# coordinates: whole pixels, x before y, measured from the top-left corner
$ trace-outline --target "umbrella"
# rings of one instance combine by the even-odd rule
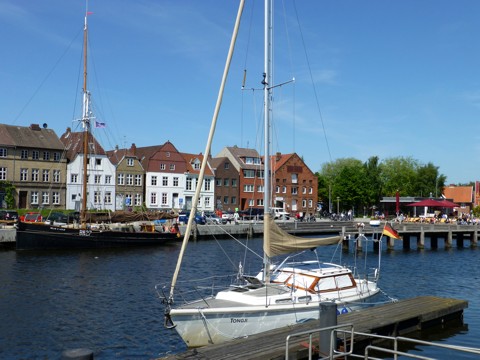
[[[438,201],[433,199],[426,199],[421,201],[412,203],[407,205],[408,206],[418,206],[418,207],[422,206],[427,207],[455,207],[459,205],[456,205],[452,206],[444,205],[446,204],[442,201]]]
[[[448,208],[460,207],[459,206],[459,205],[455,203],[445,199],[441,201],[439,202],[441,202],[443,207]]]

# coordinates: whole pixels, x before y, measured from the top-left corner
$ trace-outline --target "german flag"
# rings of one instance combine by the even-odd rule
[[[402,240],[402,239],[398,232],[391,227],[388,223],[386,223],[383,230],[382,234],[387,236],[391,238]]]

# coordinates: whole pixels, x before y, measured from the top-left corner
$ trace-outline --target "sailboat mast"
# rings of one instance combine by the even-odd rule
[[[84,23],[83,61],[84,68],[83,77],[83,100],[82,115],[83,137],[83,176],[82,183],[83,187],[82,192],[82,201],[80,215],[80,221],[83,227],[86,223],[87,194],[87,182],[88,178],[87,174],[88,158],[88,135],[90,126],[89,109],[89,94],[87,88],[87,56],[88,34],[88,28],[87,23],[88,11],[86,11]]]
[[[263,82],[264,90],[264,155],[264,229],[264,246],[270,246],[270,234],[269,230],[271,200],[270,155],[270,128],[271,106],[271,98],[273,90],[272,81],[272,50],[273,52],[272,6],[273,0],[265,0],[265,9],[264,58],[264,78]],[[264,279],[267,284],[270,280],[270,259],[264,250]]]

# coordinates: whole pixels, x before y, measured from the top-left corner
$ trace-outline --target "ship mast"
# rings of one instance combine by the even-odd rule
[[[82,192],[82,200],[80,212],[80,221],[83,227],[87,226],[86,225],[87,195],[87,183],[88,175],[87,177],[88,155],[88,142],[90,127],[90,94],[87,88],[87,55],[88,33],[87,19],[88,15],[88,11],[86,11],[85,16],[84,24],[83,61],[84,65],[83,80],[83,100],[82,115],[83,137],[83,176],[82,183],[83,187]]]

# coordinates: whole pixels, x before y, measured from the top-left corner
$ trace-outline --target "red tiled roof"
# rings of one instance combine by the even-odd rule
[[[448,199],[452,199],[455,203],[471,203],[473,200],[473,187],[471,186],[447,186],[449,187],[445,187],[443,192],[444,196]]]

